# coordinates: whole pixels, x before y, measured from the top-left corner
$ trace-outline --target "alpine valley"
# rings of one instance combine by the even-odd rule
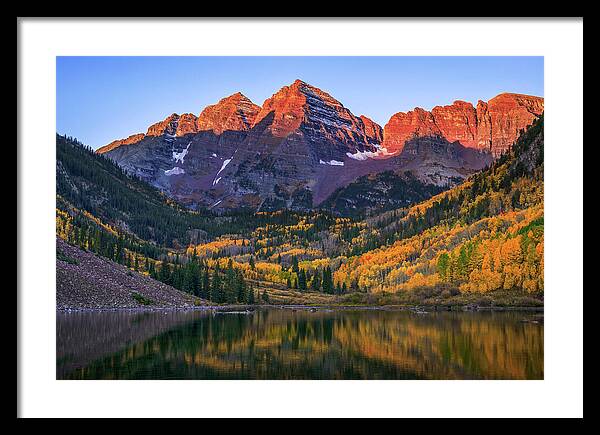
[[[173,114],[150,126],[147,131],[114,141],[94,151],[70,137],[57,135],[57,303],[59,308],[212,307],[236,304],[371,305],[422,306],[449,309],[453,307],[543,306],[544,228],[543,189],[544,159],[544,101],[542,97],[505,93],[474,105],[465,101],[393,114],[383,128],[365,115],[356,116],[330,94],[298,79],[277,91],[260,106],[237,92],[195,113]]]

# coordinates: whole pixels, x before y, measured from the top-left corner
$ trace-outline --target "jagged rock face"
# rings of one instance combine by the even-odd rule
[[[228,97],[221,99],[217,104],[206,107],[199,116],[197,122],[197,131],[212,131],[218,135],[227,130],[238,131],[244,131],[249,129],[253,124],[255,119],[261,108],[253,103],[246,97],[239,92]]]
[[[475,108],[469,103],[458,101],[449,106],[438,106],[430,112],[420,109],[394,115],[384,129],[365,116],[357,117],[329,94],[304,82],[298,80],[276,92],[259,107],[238,92],[209,106],[196,118],[193,114],[173,115],[150,127],[146,135],[136,135],[121,141],[116,141],[100,149],[125,169],[163,190],[176,200],[193,208],[204,207],[217,210],[248,208],[255,210],[290,209],[309,209],[324,203],[335,192],[361,178],[360,187],[344,190],[344,194],[369,195],[369,204],[379,207],[386,201],[384,188],[394,176],[374,190],[362,185],[370,180],[382,180],[369,176],[387,171],[400,175],[408,171],[417,182],[435,186],[422,192],[437,191],[455,184],[492,161],[492,151],[503,147],[520,125],[524,126],[543,106],[522,96],[494,99]],[[411,187],[411,195],[416,198],[420,189]],[[365,203],[358,197],[356,204]]]
[[[442,136],[450,142],[459,141],[463,146],[471,148],[476,148],[477,138],[477,113],[472,104],[462,101],[455,101],[452,105],[444,106],[437,106],[432,109],[432,115],[440,130]]]
[[[317,158],[330,160],[334,158],[343,159],[346,152],[367,151],[375,151],[373,134],[368,134],[363,120],[355,116],[337,100],[327,93],[300,80],[296,80],[292,85],[284,87],[271,97],[265,101],[254,125],[259,126],[265,124],[261,133],[277,138],[286,138],[293,134],[301,134],[305,140],[315,145],[313,149]],[[330,145],[324,149],[317,145],[326,142]]]
[[[544,110],[544,98],[525,95],[504,93],[499,95],[488,102],[479,101],[476,109],[472,104],[462,101],[456,101],[450,106],[436,106],[431,112],[418,108],[406,113],[401,112],[393,115],[384,128],[384,138],[383,145],[391,153],[401,153],[407,140],[417,137],[435,136],[442,137],[451,142],[458,141],[465,147],[488,151],[496,157],[504,153],[517,138],[521,129],[527,128]]]
[[[364,126],[364,130],[367,137],[368,142],[373,145],[380,145],[383,141],[383,128],[369,118],[361,114],[360,118],[363,122]]]
[[[420,108],[416,108],[406,113],[400,112],[392,116],[384,128],[384,141],[383,146],[391,153],[397,154],[402,152],[404,146],[407,141],[415,137],[441,136],[441,132],[435,121],[433,114]]]
[[[432,136],[424,136],[411,138],[405,143],[403,151],[396,158],[398,167],[411,172],[421,181],[426,184],[430,184],[442,187],[451,187],[464,179],[474,172],[482,169],[493,162],[491,153],[467,147],[456,141],[450,142],[444,138]]]
[[[541,115],[544,109],[544,98],[517,94],[504,93],[497,96],[489,101],[487,104],[480,101],[477,108],[478,116],[482,123],[481,132],[478,136],[478,141],[496,157],[507,151],[517,138],[521,130],[532,124],[535,119]]]
[[[150,126],[147,131],[146,136],[160,136],[164,134],[175,136],[178,127],[179,115],[174,113],[168,117],[164,120],[156,123]]]
[[[164,120],[154,124],[149,127],[146,134],[140,133],[132,135],[124,139],[116,140],[100,148],[95,151],[100,154],[106,153],[123,145],[129,145],[137,143],[147,137],[167,135],[180,137],[189,134],[194,134],[198,132],[196,125],[197,120],[196,116],[190,113],[186,113],[181,115],[173,114],[168,117]]]
[[[194,134],[198,132],[197,125],[197,118],[194,114],[188,113],[184,113],[179,117],[176,132],[176,136],[184,136],[188,134]]]

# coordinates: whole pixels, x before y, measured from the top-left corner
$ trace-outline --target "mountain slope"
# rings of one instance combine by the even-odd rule
[[[345,216],[368,216],[390,210],[408,206],[425,200],[445,189],[434,184],[424,184],[418,180],[409,171],[405,174],[398,174],[393,171],[385,171],[379,173],[363,176],[345,186],[338,189],[325,201],[321,204],[321,208],[328,209]]]
[[[385,291],[390,292],[430,288],[439,294],[442,290],[485,293],[502,290],[515,290],[538,294],[543,293],[543,248],[544,244],[543,217],[543,116],[521,135],[510,151],[499,159],[488,169],[472,176],[463,184],[410,208],[380,215],[370,220],[363,231],[362,252],[357,237],[354,252],[359,254],[345,261],[335,273],[335,279],[348,285],[352,283],[371,292]],[[382,246],[373,250],[369,246]]]
[[[156,308],[175,307],[181,308],[185,307],[190,308],[207,302],[164,284],[109,260],[81,250],[68,244],[61,239],[57,237],[57,309],[68,309],[100,308],[104,309],[150,307]]]
[[[130,239],[147,245],[169,247],[186,246],[190,243],[196,243],[232,231],[249,231],[261,222],[260,218],[251,218],[244,214],[228,216],[219,216],[209,213],[200,213],[184,208],[147,183],[129,174],[109,159],[95,153],[90,149],[73,139],[57,135],[57,167],[56,171],[57,189],[57,208],[72,219],[77,219],[80,224],[100,228],[103,233],[128,235]]]

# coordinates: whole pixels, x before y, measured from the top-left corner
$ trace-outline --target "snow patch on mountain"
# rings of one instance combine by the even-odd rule
[[[189,148],[191,144],[191,142],[189,142],[187,146],[184,150],[179,153],[173,151],[172,156],[173,154],[173,158],[177,164],[178,161],[179,162],[184,163],[184,159],[185,157],[188,153]]]
[[[212,185],[215,186],[218,184],[222,177],[219,177],[219,175],[227,166],[232,160],[233,159],[233,155],[231,158],[224,160],[222,165],[221,167],[215,176]]]
[[[232,161],[233,157],[232,158],[224,160],[224,161],[221,168],[220,169],[217,173],[215,177],[219,177],[217,176],[225,169],[228,164]]]
[[[320,160],[319,163],[324,165],[337,166],[344,166],[344,163],[339,161],[333,160],[328,161],[330,162],[326,162],[322,160]]]
[[[370,158],[374,158],[384,156],[391,156],[396,153],[389,153],[387,149],[379,145],[375,145],[377,151],[362,151],[358,150],[354,153],[346,153],[347,156],[355,160],[360,161],[364,161]]]
[[[166,176],[178,175],[185,174],[185,170],[177,166],[169,170],[166,170],[164,171]]]

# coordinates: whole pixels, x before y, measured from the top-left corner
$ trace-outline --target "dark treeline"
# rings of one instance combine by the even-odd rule
[[[291,273],[286,283],[288,288],[305,292],[309,291],[314,292],[320,292],[328,294],[335,294],[340,295],[348,292],[346,285],[334,284],[333,273],[329,266],[316,269],[312,272],[301,267],[296,256],[293,256],[291,262],[289,269]],[[358,291],[357,285],[351,290]]]
[[[177,258],[173,263],[163,262],[157,271],[154,267],[150,272],[150,276],[164,283],[201,298],[216,303],[229,303],[254,304],[256,300],[255,290],[246,281],[241,271],[234,268],[231,258],[226,267],[222,271],[218,265],[211,269],[204,260],[199,258],[194,254],[184,265]]]

